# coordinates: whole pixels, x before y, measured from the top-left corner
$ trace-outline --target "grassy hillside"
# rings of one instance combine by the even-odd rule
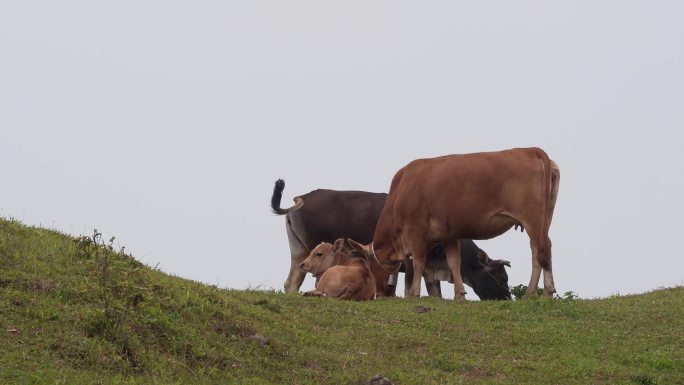
[[[93,384],[170,384],[366,384],[373,375],[380,372],[397,384],[684,384],[684,288],[665,289],[642,295],[595,300],[545,300],[457,303],[429,298],[385,300],[362,303],[343,302],[272,292],[223,290],[167,275],[143,265],[95,237],[74,238],[0,219],[0,383]]]

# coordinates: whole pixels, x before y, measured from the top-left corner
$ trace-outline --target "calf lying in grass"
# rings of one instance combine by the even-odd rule
[[[344,250],[345,240],[341,238],[336,240],[334,244],[324,242],[315,247],[300,266],[302,271],[311,273],[317,280],[315,290],[304,293],[303,295],[328,297],[338,299],[361,300],[370,300],[375,298],[376,290],[375,281],[370,271],[369,262],[363,254],[356,251],[350,251],[348,255]]]

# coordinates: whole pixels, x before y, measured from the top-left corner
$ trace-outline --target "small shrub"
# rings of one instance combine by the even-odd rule
[[[566,291],[562,296],[558,296],[559,299],[563,301],[571,301],[580,297],[573,291]]]
[[[528,286],[521,284],[511,288],[511,293],[514,297],[517,300],[521,300],[525,294],[527,290]],[[536,292],[537,296],[539,296],[543,295],[543,289],[539,288],[538,287]]]
[[[523,298],[527,290],[527,286],[521,284],[511,288],[511,293],[517,301]],[[555,297],[563,301],[571,301],[580,297],[573,291],[567,291],[562,295],[558,295]],[[536,295],[541,297],[543,294],[543,288],[537,288]]]
[[[87,261],[97,280],[97,293],[95,306],[97,311],[86,326],[86,334],[91,337],[99,337],[116,345],[122,358],[130,368],[139,369],[139,364],[135,352],[139,347],[138,339],[127,327],[127,322],[135,312],[144,298],[139,288],[134,287],[128,279],[127,268],[130,264],[130,258],[124,253],[123,248],[119,251],[115,250],[113,244],[116,238],[112,237],[107,244],[102,239],[102,235],[95,229],[92,237],[81,237],[76,240],[76,257]]]

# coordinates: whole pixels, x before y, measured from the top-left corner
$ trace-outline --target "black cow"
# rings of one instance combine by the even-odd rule
[[[473,288],[478,297],[483,300],[498,299],[510,299],[510,293],[508,287],[508,276],[504,266],[510,267],[510,262],[503,260],[491,260],[486,253],[471,240],[464,239],[459,241],[462,257],[461,272],[464,283]],[[453,276],[447,262],[444,248],[439,245],[430,250],[423,275],[427,291],[430,296],[441,297],[440,281],[447,281],[453,284]],[[409,297],[409,291],[413,278],[413,268],[412,263],[410,259],[401,265],[400,272],[405,272],[405,296]]]
[[[313,248],[322,242],[331,243],[340,238],[348,238],[364,244],[371,243],[377,221],[387,198],[387,194],[358,191],[340,191],[319,189],[294,198],[295,205],[286,209],[279,208],[285,184],[283,180],[278,180],[275,184],[270,206],[275,214],[286,215],[286,228],[291,254],[291,268],[284,287],[287,292],[298,291],[306,275],[298,268]],[[462,248],[462,262],[461,273],[466,284],[470,286],[481,299],[510,299],[510,292],[508,288],[508,278],[504,266],[511,266],[507,261],[489,259],[486,253],[477,247],[472,240],[461,240]],[[430,296],[441,296],[440,281],[453,281],[443,247],[438,245],[431,251],[423,276]],[[396,274],[393,283],[377,282],[378,296],[394,296],[396,287]],[[412,277],[411,265],[407,263],[403,268],[406,272],[407,279]],[[373,260],[372,269],[382,269],[381,265]],[[406,281],[408,287],[411,281]]]

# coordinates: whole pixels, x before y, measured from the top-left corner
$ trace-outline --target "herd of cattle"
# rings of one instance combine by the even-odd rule
[[[286,228],[291,254],[291,265],[284,289],[289,292],[298,291],[308,271],[317,279],[315,289],[304,294],[343,299],[368,300],[378,297],[394,296],[399,272],[405,272],[406,296],[419,296],[422,277],[429,295],[441,297],[440,280],[454,283],[455,300],[463,300],[465,295],[464,283],[471,287],[481,299],[511,299],[505,266],[511,267],[509,261],[492,259],[472,241],[493,238],[516,226],[528,233],[532,254],[532,273],[525,296],[534,295],[543,271],[544,295],[552,296],[555,291],[551,260],[551,241],[548,235],[559,187],[560,172],[558,166],[540,148],[517,148],[503,151],[453,155],[411,161],[394,175],[388,194],[357,191],[316,190],[294,198],[294,206],[284,209],[280,205],[285,184],[283,180],[276,181],[271,201],[272,212],[286,216]]]

